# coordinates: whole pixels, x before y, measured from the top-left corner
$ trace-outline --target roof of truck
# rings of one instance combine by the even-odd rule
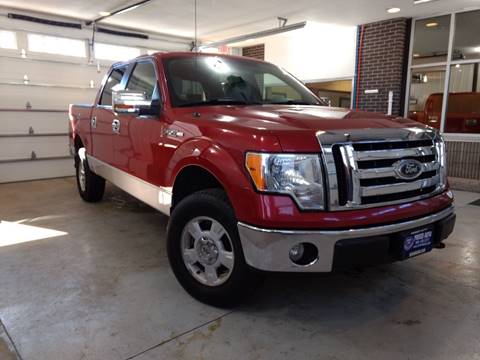
[[[142,55],[130,60],[122,61],[115,63],[114,66],[129,63],[138,59],[155,57],[158,59],[171,58],[186,57],[203,56],[201,57],[208,56],[213,56],[229,58],[238,59],[246,61],[265,62],[265,61],[253,58],[241,56],[214,53],[202,52],[157,52],[150,55]]]

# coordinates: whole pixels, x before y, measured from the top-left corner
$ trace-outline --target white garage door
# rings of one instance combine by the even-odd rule
[[[3,29],[0,22],[0,183],[36,179],[58,177],[74,175],[73,161],[68,144],[68,104],[73,103],[92,103],[102,79],[114,59],[104,59],[99,63],[89,64],[88,34],[83,35],[84,39],[75,39],[67,37],[37,34],[24,30]],[[138,55],[147,52],[146,48],[116,46],[120,54]],[[115,45],[106,45],[103,49],[107,56],[114,55]],[[57,33],[62,33],[61,29],[55,29]],[[72,56],[66,56],[70,52]]]

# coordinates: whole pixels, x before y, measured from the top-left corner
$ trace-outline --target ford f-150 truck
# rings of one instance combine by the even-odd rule
[[[106,180],[170,217],[167,233],[167,251],[172,270],[180,283],[193,297],[210,304],[227,306],[235,303],[255,287],[264,272],[328,272],[349,267],[403,260],[443,246],[442,241],[452,232],[455,221],[452,193],[447,186],[445,144],[436,130],[411,120],[378,114],[327,107],[300,82],[277,66],[257,60],[223,55],[187,53],[163,53],[114,64],[103,82],[93,105],[70,105],[71,145],[74,152],[78,191],[85,202],[101,201]]]

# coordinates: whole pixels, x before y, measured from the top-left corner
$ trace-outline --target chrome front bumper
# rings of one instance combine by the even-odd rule
[[[407,230],[413,229],[435,223],[451,216],[454,212],[454,207],[452,206],[437,213],[413,220],[399,223],[366,228],[343,230],[321,230],[317,231],[305,230],[280,230],[264,229],[238,222],[238,229],[246,262],[254,268],[266,271],[287,272],[332,272],[335,245],[338,240],[364,238],[373,236],[393,234]],[[292,247],[301,242],[313,243],[318,248],[318,260],[307,266],[297,265],[290,260],[289,252]]]

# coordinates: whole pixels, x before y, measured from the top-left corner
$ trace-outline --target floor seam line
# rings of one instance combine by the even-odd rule
[[[18,358],[19,360],[23,360],[22,356],[20,354],[16,345],[6,327],[1,318],[0,319],[0,325],[4,330],[7,337],[12,345],[15,352],[15,354]]]
[[[179,338],[203,327],[221,319],[233,313],[234,311],[232,310],[218,317],[197,326],[193,328],[183,332],[173,337],[163,341],[142,351],[127,358],[124,360],[131,360],[152,350],[159,347],[164,345]]]

